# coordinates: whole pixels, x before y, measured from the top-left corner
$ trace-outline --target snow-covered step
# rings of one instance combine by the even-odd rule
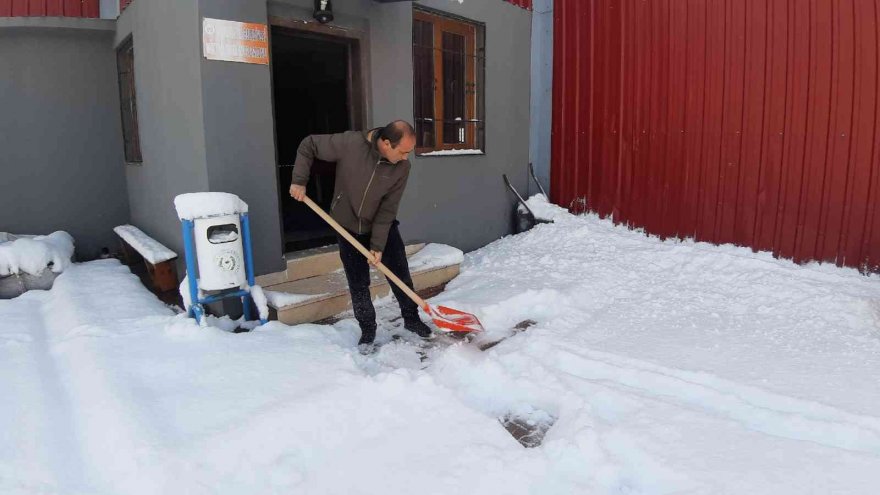
[[[256,277],[256,283],[264,288],[270,286],[309,278],[333,272],[342,269],[341,261],[339,257],[337,244],[285,254],[286,270],[271,274]],[[407,256],[411,256],[421,250],[425,246],[424,242],[405,246]]]
[[[316,263],[310,264],[307,257],[302,261],[294,261],[293,268],[288,270],[289,276],[300,277],[302,273],[324,272],[307,278],[299,278],[263,287],[270,305],[270,317],[286,324],[295,324],[312,322],[333,316],[350,309],[351,303],[345,275],[339,262],[338,253],[334,251],[327,253],[315,253],[311,259]],[[463,253],[454,247],[439,244],[408,246],[408,259],[415,289],[420,290],[443,285],[458,275]],[[371,269],[371,294],[374,298],[387,295],[390,291],[390,285],[379,272]],[[336,257],[335,263],[329,256]]]

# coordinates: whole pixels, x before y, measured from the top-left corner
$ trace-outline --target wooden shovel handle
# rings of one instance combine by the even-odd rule
[[[345,229],[341,226],[327,213],[306,195],[302,201],[307,205],[317,214],[323,219],[337,232],[348,241],[369,260],[373,260],[373,255]],[[428,311],[428,307],[427,303],[405,284],[392,272],[382,263],[378,261],[375,265],[382,273],[405,293],[420,307]]]

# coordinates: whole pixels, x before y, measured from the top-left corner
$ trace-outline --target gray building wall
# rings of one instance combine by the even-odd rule
[[[121,127],[112,21],[11,18],[0,21],[0,175],[0,230],[21,234],[46,234],[56,230],[65,230],[75,238],[77,259],[94,259],[104,245],[112,249],[118,245],[111,228],[129,221],[122,151]]]
[[[268,22],[268,16],[312,21],[312,0],[279,0],[266,3],[259,0],[156,0],[134,2],[120,17],[116,43],[134,34],[135,70],[144,164],[126,167],[133,222],[164,243],[182,253],[178,223],[172,208],[173,197],[181,192],[222,191],[237,193],[251,206],[257,275],[282,269],[281,232],[276,185],[274,130],[270,71],[264,66],[204,60],[201,55],[201,17],[208,17],[247,22]],[[500,174],[507,173],[519,189],[526,190],[529,149],[529,36],[531,13],[500,0],[458,3],[445,0],[421,1],[426,6],[486,23],[486,156],[412,158],[414,167],[399,215],[406,240],[448,243],[469,252],[511,232],[513,199],[504,186]],[[365,53],[366,125],[375,127],[397,118],[413,119],[412,3],[381,4],[366,0],[335,0],[333,26],[359,31]]]
[[[411,157],[413,167],[398,217],[402,224],[401,232],[407,242],[423,241],[446,243],[470,252],[512,232],[513,197],[504,186],[501,175],[507,173],[515,186],[524,192],[528,186],[530,65],[530,12],[500,0],[467,1],[462,4],[447,0],[425,0],[415,3],[486,24],[486,75],[485,82],[486,155],[479,156]],[[336,0],[333,4],[335,18],[332,25],[350,29],[367,29],[366,37],[369,47],[369,66],[367,75],[368,126],[379,126],[398,118],[413,120],[412,26],[412,2],[380,3],[364,0]],[[313,2],[306,0],[278,0],[269,3],[269,15],[311,20]]]
[[[180,193],[209,191],[206,157],[202,94],[201,56],[198,0],[139,0],[131,3],[122,13],[117,22],[116,45],[133,36],[135,77],[139,130],[143,164],[125,166],[132,224],[177,252],[183,258],[183,248],[179,222],[173,204],[174,197]]]
[[[278,202],[271,78],[270,68],[264,65],[208,60],[202,57],[201,62],[204,126],[209,190],[235,193],[249,205],[254,254],[255,270],[259,275],[284,270]],[[235,20],[242,22],[267,23],[267,6],[265,2],[249,0],[200,0],[200,17]]]
[[[530,32],[531,13],[501,0],[466,1],[462,4],[447,0],[422,0],[418,4],[485,23],[486,62],[485,67],[485,155],[412,158],[413,168],[399,214],[403,235],[409,239],[449,244],[469,252],[512,232],[512,211],[515,200],[504,185],[501,176],[505,172],[520,192],[527,188],[529,145]],[[373,122],[377,125],[398,118],[413,119],[412,34],[412,4],[403,2],[371,5],[372,78]]]
[[[531,101],[530,160],[534,165],[536,175],[549,195],[550,176],[552,109],[553,60],[553,0],[533,0],[532,34],[531,47],[532,58],[531,75],[532,84]],[[531,182],[529,192],[533,194],[539,192],[536,185]]]
[[[133,223],[182,255],[183,251],[180,224],[173,207],[175,195],[189,192],[220,191],[238,194],[249,205],[257,275],[283,269],[275,171],[274,129],[271,98],[271,79],[268,66],[204,60],[201,46],[201,21],[203,17],[267,23],[266,3],[252,0],[154,0],[133,2],[120,16],[116,41],[118,45],[131,35],[134,41],[135,74],[143,164],[129,166],[127,175]]]

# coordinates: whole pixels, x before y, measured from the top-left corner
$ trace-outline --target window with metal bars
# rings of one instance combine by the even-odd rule
[[[479,152],[484,151],[484,134],[485,130],[483,117],[484,87],[484,30],[481,24],[418,8],[413,11],[414,121],[417,135],[416,153],[424,155],[449,153],[454,154],[456,150]]]
[[[133,38],[129,37],[126,41],[121,44],[117,50],[117,64],[123,135],[125,160],[129,163],[143,163],[139,138],[134,71],[134,61]]]

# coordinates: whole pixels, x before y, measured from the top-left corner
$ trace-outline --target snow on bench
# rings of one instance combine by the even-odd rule
[[[114,232],[122,239],[125,258],[129,265],[133,264],[126,247],[129,247],[138,253],[144,260],[150,280],[154,289],[159,292],[163,292],[176,289],[177,283],[176,265],[173,260],[179,257],[176,253],[146,234],[137,227],[130,225],[122,225],[114,228]]]
[[[145,260],[154,265],[164,262],[177,257],[176,253],[149,236],[135,226],[129,225],[122,225],[114,228],[114,232],[141,255]]]

